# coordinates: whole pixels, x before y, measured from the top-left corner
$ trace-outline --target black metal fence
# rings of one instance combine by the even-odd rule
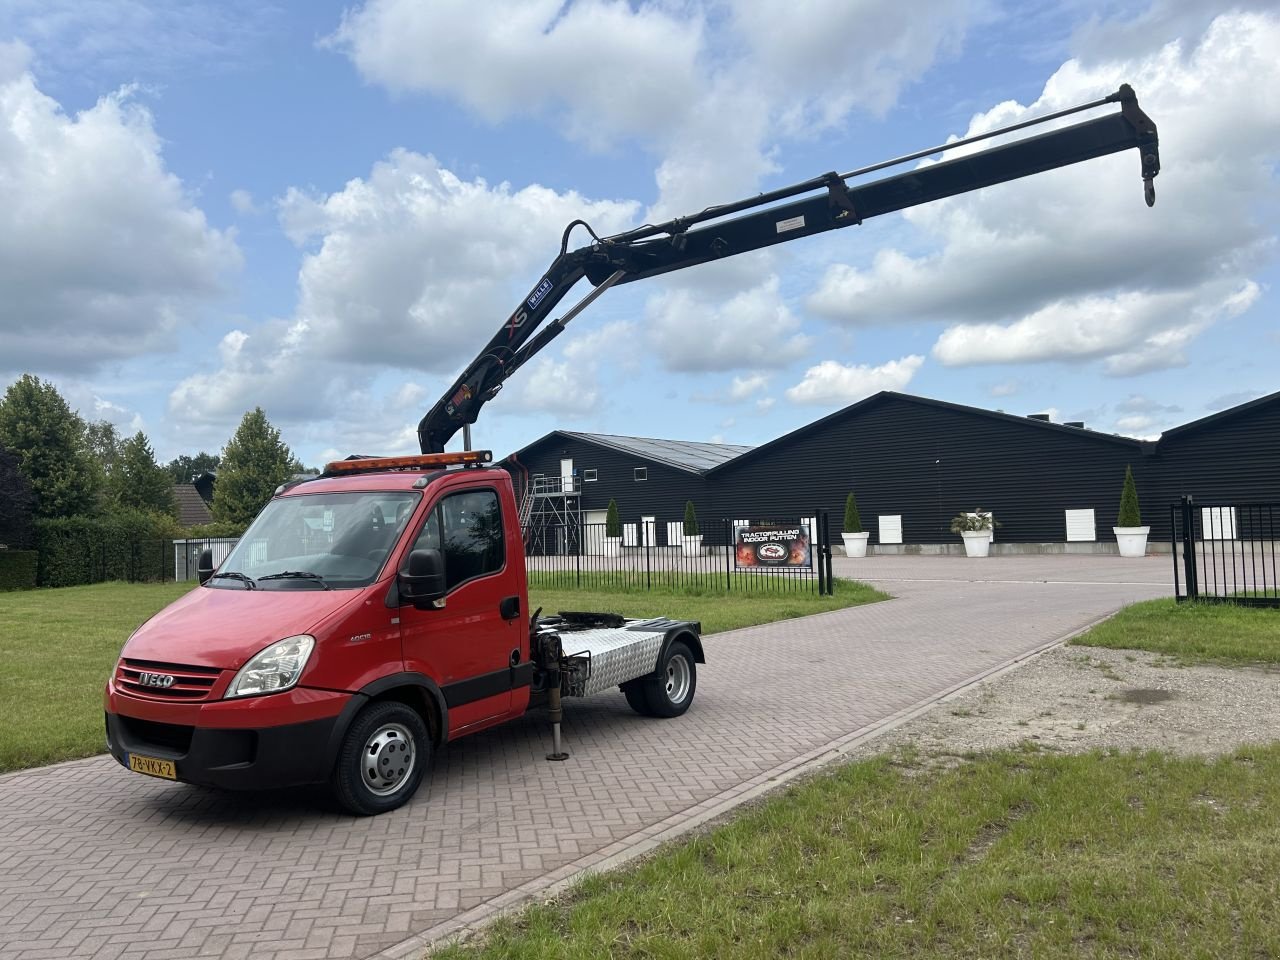
[[[604,523],[579,523],[572,519],[531,519],[524,532],[530,582],[536,587],[569,589],[587,587],[632,591],[658,588],[694,592],[812,593],[822,595],[832,593],[831,551],[828,514],[822,510],[807,518],[702,521],[699,535],[685,536],[678,522],[666,525],[644,520],[623,523],[614,537]]]
[[[1280,607],[1280,559],[1277,555],[1280,538],[1280,503],[1195,503],[1191,497],[1183,497],[1180,502],[1171,506],[1175,594],[1179,600],[1259,606]]]

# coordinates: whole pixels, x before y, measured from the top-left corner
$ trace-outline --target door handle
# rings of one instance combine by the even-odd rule
[[[499,606],[499,612],[501,617],[506,620],[514,620],[520,615],[520,601],[518,596],[510,596],[501,600]]]

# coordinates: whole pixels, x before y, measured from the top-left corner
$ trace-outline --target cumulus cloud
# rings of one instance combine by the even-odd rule
[[[1239,289],[1224,291],[1219,283],[1199,289],[1160,293],[1128,292],[1111,297],[1095,296],[1055,302],[1013,323],[958,324],[945,330],[934,346],[933,355],[944,364],[953,366],[982,363],[1012,363],[1105,358],[1106,372],[1123,375],[1187,364],[1183,349],[1197,334],[1223,316],[1236,316],[1256,300],[1260,289],[1250,280]]]
[[[809,368],[800,383],[786,391],[787,398],[794,403],[802,404],[835,405],[852,403],[883,390],[901,391],[908,385],[924,362],[924,356],[910,355],[878,366],[860,365],[844,365],[829,359]]]
[[[299,275],[297,322],[305,325],[309,351],[330,359],[385,367],[389,364],[428,371],[452,371],[491,336],[518,300],[517,286],[530,288],[557,248],[564,225],[579,216],[603,231],[617,231],[632,221],[638,209],[634,203],[591,201],[572,191],[560,193],[534,184],[517,190],[508,185],[461,179],[429,156],[398,148],[365,179],[355,178],[334,194],[313,196],[291,188],[280,203],[281,221],[294,242],[305,247],[319,245],[305,256]]]
[[[7,368],[80,373],[112,360],[173,346],[175,332],[189,322],[192,312],[220,294],[225,274],[238,268],[242,259],[232,232],[212,228],[179,179],[166,168],[151,115],[128,88],[102,98],[93,106],[72,116],[41,91],[27,66],[28,50],[12,43],[0,51],[0,291],[0,356]]]
[[[772,150],[780,137],[807,133],[842,120],[851,110],[884,111],[905,84],[921,76],[936,58],[954,48],[981,5],[970,0],[925,0],[908,8],[891,0],[863,0],[856,5],[832,0],[797,5],[778,0],[741,0],[729,6],[706,0],[678,4],[600,0],[491,0],[478,14],[476,4],[455,0],[424,4],[411,0],[368,0],[349,12],[325,44],[346,54],[366,79],[396,93],[425,93],[454,99],[492,121],[539,109],[558,120],[567,136],[598,146],[635,140],[661,158],[656,174],[661,196],[650,215],[678,215],[735,197],[774,169]]]
[[[417,442],[413,435],[425,399],[445,389],[457,370],[489,339],[554,255],[566,222],[581,216],[603,231],[617,231],[635,219],[638,204],[598,201],[533,185],[521,188],[460,178],[432,157],[400,149],[330,195],[290,190],[278,202],[279,222],[303,252],[295,313],[229,332],[219,346],[216,366],[185,377],[169,395],[169,414],[190,428],[213,429],[239,415],[247,402],[260,403],[283,422],[322,423],[331,436],[346,437],[351,449],[394,449]],[[595,341],[588,337],[569,344],[561,361],[539,356],[520,373],[527,409],[553,409],[574,383],[579,396],[594,396],[596,361],[583,355]],[[399,371],[418,375],[391,385],[377,382],[382,374]],[[364,420],[386,423],[389,411],[395,427],[369,431]]]
[[[1179,413],[1183,408],[1175,404],[1163,404],[1149,397],[1139,394],[1132,394],[1116,404],[1116,410],[1122,413],[1129,414]]]
[[[1256,96],[1256,90],[1280,87],[1280,16],[1234,13],[1218,17],[1200,39],[1168,44],[1154,54],[1098,62],[1069,61],[1053,75],[1034,104],[1004,103],[973,119],[968,135],[1091,99],[1132,81],[1145,109],[1159,126],[1165,167],[1156,183],[1161,198],[1153,211],[1144,208],[1133,151],[910,210],[904,216],[936,250],[920,255],[885,249],[866,267],[840,263],[830,268],[807,302],[811,310],[835,322],[854,326],[930,320],[951,322],[933,351],[943,363],[1018,362],[1061,359],[1103,359],[1107,373],[1126,375],[1185,363],[1185,345],[1215,321],[1237,314],[1258,296],[1249,276],[1274,254],[1274,233],[1259,212],[1277,197],[1275,144],[1280,141],[1280,100]]]
[[[753,288],[739,291],[726,300],[688,287],[676,287],[650,298],[646,305],[646,332],[658,355],[668,369],[678,371],[723,371],[746,368],[757,370],[777,369],[802,357],[808,349],[810,339],[799,331],[800,321],[787,306],[780,294],[778,277],[770,276]]]

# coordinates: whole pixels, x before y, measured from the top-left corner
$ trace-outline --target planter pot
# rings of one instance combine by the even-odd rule
[[[869,532],[851,533],[846,532],[841,534],[844,544],[846,557],[861,558],[866,556]]]
[[[617,557],[621,555],[623,537],[603,537],[603,555],[606,557]]]
[[[702,552],[703,535],[699,534],[695,535],[683,535],[681,542],[682,550],[684,556],[699,556]]]
[[[1148,537],[1150,530],[1150,526],[1142,526],[1138,527],[1112,527],[1117,539],[1120,556],[1131,558],[1139,558],[1145,556]]]
[[[962,532],[967,557],[988,557],[991,541],[991,531],[987,530],[967,531]]]

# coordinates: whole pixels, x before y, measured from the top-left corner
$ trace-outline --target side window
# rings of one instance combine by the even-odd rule
[[[428,516],[412,548],[413,550],[430,549],[441,549],[440,528],[440,509],[438,505]]]
[[[479,490],[450,495],[443,499],[433,512],[432,519],[424,528],[422,536],[427,536],[434,522],[443,546],[446,576],[446,589],[450,589],[465,581],[501,570],[504,563],[504,531],[497,492],[492,490]]]

